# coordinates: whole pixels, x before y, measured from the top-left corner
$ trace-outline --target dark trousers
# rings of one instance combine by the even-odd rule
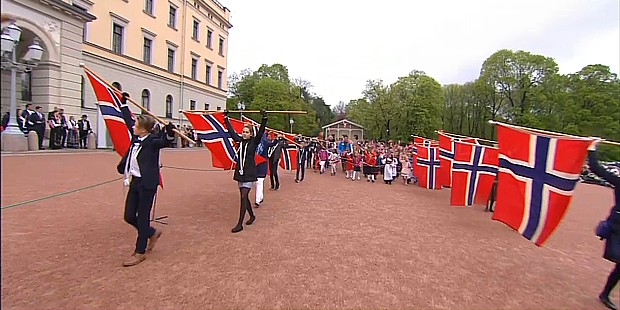
[[[146,189],[142,184],[142,178],[133,178],[126,198],[124,220],[137,229],[138,235],[136,243],[135,252],[143,255],[146,251],[148,239],[155,233],[155,229],[150,226],[150,215],[157,188],[153,189]]]
[[[60,147],[64,147],[66,146],[67,134],[67,129],[62,127],[59,130],[60,134],[61,138],[62,138],[60,143]]]
[[[618,283],[620,279],[620,263],[616,263],[615,267],[611,272],[609,275],[607,282],[602,293],[606,296],[610,296],[609,295],[613,289]]]
[[[87,148],[87,145],[88,131],[80,131],[79,134],[79,147],[84,149]]]
[[[40,150],[43,149],[43,144],[45,129],[45,125],[35,125],[33,128],[33,129],[38,135],[38,145]]]
[[[296,180],[303,181],[305,174],[305,170],[306,168],[305,163],[301,162],[303,163],[298,163],[297,168],[296,176]],[[300,171],[301,173],[301,179],[300,176]]]
[[[270,176],[270,180],[271,188],[275,189],[279,189],[280,186],[278,172],[278,161],[273,162],[271,160],[269,163]]]

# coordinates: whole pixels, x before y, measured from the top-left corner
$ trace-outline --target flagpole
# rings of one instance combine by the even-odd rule
[[[84,63],[80,63],[80,67],[81,67],[89,73],[97,78],[104,83],[107,87],[111,89],[116,93],[122,96],[122,92],[114,87],[105,80],[98,75],[87,67],[86,67]],[[130,98],[127,98],[129,102],[130,102],[140,109],[140,110],[149,115],[162,124],[166,125],[167,123],[163,120],[149,111],[145,108],[138,104]],[[195,144],[195,141],[188,137],[176,128],[173,131],[181,137],[187,141]]]
[[[211,113],[209,114],[218,113],[223,113],[226,111],[218,110],[179,110],[179,112],[201,113]],[[271,114],[306,114],[309,112],[305,111],[265,111],[266,113]],[[257,110],[235,110],[231,111],[227,111],[230,113],[261,113],[261,111]]]
[[[562,133],[537,129],[526,127],[499,122],[497,121],[489,120],[488,122],[491,124],[498,125],[502,125],[522,130],[527,130],[543,134],[552,135],[559,135],[578,139],[583,140],[590,140],[593,138],[578,136]],[[612,145],[620,146],[620,142],[610,141],[602,139],[600,143],[604,143]]]
[[[435,133],[442,133],[448,136],[460,138],[469,138],[476,139],[480,141],[497,144],[497,141],[488,140],[480,138],[467,136],[463,135],[456,134],[443,131],[439,130],[440,131],[436,130]]]

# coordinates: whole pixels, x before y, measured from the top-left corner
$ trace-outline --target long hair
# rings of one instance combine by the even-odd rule
[[[250,124],[246,124],[248,123],[244,124],[244,128],[248,128],[248,129],[250,132],[251,137],[254,137],[255,136],[254,127]]]

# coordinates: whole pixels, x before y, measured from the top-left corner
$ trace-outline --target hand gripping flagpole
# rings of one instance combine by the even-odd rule
[[[112,90],[119,95],[122,95],[122,92],[117,89],[110,84],[109,83],[87,67],[82,63],[80,63],[80,67],[87,71],[92,75],[96,77]],[[127,98],[129,102],[131,102],[134,106],[138,107],[141,111],[151,116],[157,121],[162,124],[166,125],[167,123],[162,119],[157,116],[130,98]],[[175,128],[173,131],[179,135],[182,138],[191,143],[196,144],[194,140],[188,137],[179,130]]]

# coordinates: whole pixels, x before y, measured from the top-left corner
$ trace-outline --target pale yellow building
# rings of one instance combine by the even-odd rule
[[[27,76],[23,75],[18,84],[18,108],[29,102],[43,106],[44,112],[51,111],[55,105],[63,107],[67,114],[76,116],[87,114],[97,134],[99,147],[110,147],[111,143],[90,84],[79,67],[79,63],[83,63],[104,79],[130,94],[132,98],[158,116],[167,118],[178,124],[184,121],[178,109],[224,109],[226,105],[228,32],[232,26],[229,21],[230,11],[216,0],[2,0],[3,28],[9,18],[33,37],[42,37],[45,51],[42,63]],[[2,110],[7,112],[9,94],[3,78],[2,91]],[[42,89],[39,85],[48,83],[55,86]],[[64,43],[80,42],[79,46]],[[132,108],[137,114],[140,109]]]

